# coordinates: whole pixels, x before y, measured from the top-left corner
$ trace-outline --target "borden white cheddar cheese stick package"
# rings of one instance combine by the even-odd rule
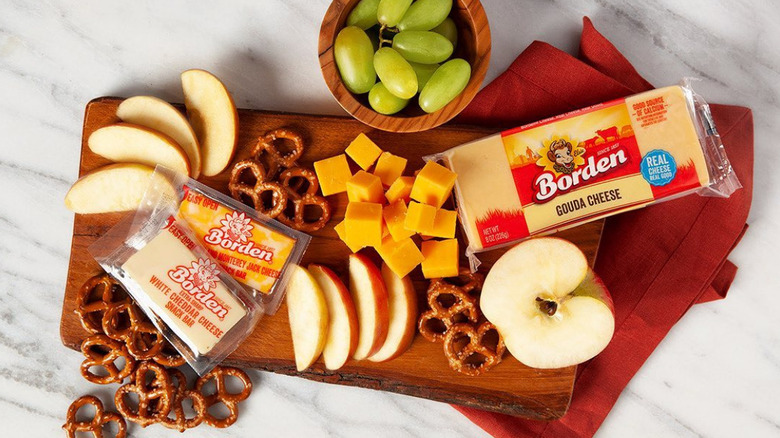
[[[253,329],[262,312],[262,304],[226,273],[199,242],[186,222],[178,216],[175,204],[162,202],[150,203],[148,191],[140,209],[129,215],[91,246],[89,250],[101,266],[120,281],[141,308],[197,373],[203,375],[232,352]]]
[[[449,150],[425,159],[443,161],[457,176],[455,187],[459,216],[469,243],[468,253],[472,254],[521,240],[530,236],[551,233],[603,217],[692,193],[726,197],[741,186],[728,160],[706,103],[685,82],[679,86],[666,87],[582,109],[499,133]]]

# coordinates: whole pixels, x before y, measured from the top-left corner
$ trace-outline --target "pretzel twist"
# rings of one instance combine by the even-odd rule
[[[252,206],[258,211],[272,218],[278,217],[284,209],[287,203],[287,193],[279,183],[267,180],[268,174],[262,163],[254,159],[246,159],[235,164],[232,170],[230,180],[228,186],[232,197],[243,202],[244,197],[248,197],[252,202]],[[266,192],[271,194],[270,205],[267,205],[264,199]],[[245,182],[248,172],[254,181],[253,184]]]
[[[432,279],[428,288],[434,288],[444,284],[447,284],[459,287],[464,292],[470,294],[481,291],[484,280],[484,276],[476,272],[472,272],[468,267],[460,267],[458,277],[440,278]]]
[[[106,311],[118,305],[130,303],[131,299],[117,281],[107,273],[103,273],[92,277],[83,284],[76,297],[76,307],[75,311],[79,316],[80,321],[85,330],[92,334],[98,334],[103,332],[101,322]],[[95,299],[96,293],[100,293],[100,299]]]
[[[164,367],[152,361],[144,361],[139,364],[136,369],[134,381],[119,387],[115,395],[115,404],[119,412],[126,418],[145,427],[150,424],[162,422],[170,414],[174,396],[174,388],[170,376]],[[132,393],[138,394],[138,407],[134,410],[130,405],[126,396]],[[153,373],[153,378],[147,382],[147,373]]]
[[[246,399],[251,393],[253,387],[252,382],[248,375],[241,369],[230,367],[217,366],[209,372],[198,379],[195,386],[196,391],[203,395],[205,400],[205,407],[204,422],[212,427],[223,428],[230,426],[238,419],[238,403]],[[240,393],[231,393],[227,390],[225,380],[226,376],[232,376],[237,378],[243,383],[243,387]],[[221,403],[229,410],[229,415],[224,418],[218,418],[208,412],[209,407]],[[204,386],[212,380],[214,380],[216,388],[214,393],[207,395],[203,393]]]
[[[272,179],[276,176],[281,168],[289,168],[294,167],[304,151],[304,142],[302,136],[298,133],[292,130],[285,128],[280,128],[268,132],[259,138],[251,153],[252,157],[257,161],[265,165],[268,172],[268,177]],[[282,154],[276,145],[277,140],[284,139],[291,141],[293,145],[292,150],[286,154]]]
[[[103,316],[102,327],[107,336],[113,339],[125,342],[129,353],[139,360],[151,359],[159,354],[166,342],[161,332],[151,323],[134,303],[126,303],[109,308]]]
[[[460,287],[444,282],[432,282],[429,286],[427,293],[428,310],[422,313],[418,322],[418,328],[421,335],[426,339],[432,342],[439,342],[443,341],[447,332],[457,323],[466,321],[476,323],[480,315],[476,298],[470,295]],[[448,299],[453,302],[448,305],[443,304],[439,299]],[[444,330],[436,330],[437,325]]]
[[[134,358],[130,355],[125,346],[120,342],[114,340],[103,334],[96,334],[87,338],[82,342],[81,350],[85,357],[81,365],[81,373],[84,378],[90,382],[98,384],[121,383],[125,378],[129,377],[135,368],[136,363]],[[101,367],[106,370],[107,375],[99,375],[92,372],[91,368],[95,366]],[[124,358],[125,362],[121,371],[114,362],[121,357]]]
[[[176,369],[169,369],[168,372],[172,380],[175,380],[174,387],[174,393],[171,410],[169,414],[162,421],[163,426],[183,432],[188,429],[193,428],[199,425],[203,422],[206,411],[205,399],[198,391],[194,390],[188,389],[186,377],[182,372]],[[187,418],[184,411],[183,400],[190,399],[192,403],[192,408],[195,414],[192,418]],[[172,418],[170,414],[174,414]]]
[[[478,326],[467,323],[454,324],[447,332],[444,339],[444,349],[449,365],[454,371],[471,376],[477,376],[490,369],[502,361],[505,350],[505,346],[502,338],[494,326],[489,321],[485,321]],[[484,338],[491,330],[497,337],[496,345],[492,348],[486,345]],[[479,357],[480,361],[472,362],[474,357]],[[463,344],[464,339],[468,339],[467,343]]]
[[[331,208],[327,201],[324,197],[317,195],[319,188],[319,182],[315,173],[309,169],[298,167],[294,167],[284,170],[280,175],[280,183],[287,193],[287,206],[277,218],[281,222],[299,231],[312,232],[322,229],[329,220],[331,215]],[[307,206],[317,206],[321,212],[315,221],[307,220],[305,212]]]
[[[166,340],[158,353],[152,358],[155,362],[166,367],[171,368],[175,368],[184,365],[186,361],[171,344]]]
[[[107,423],[113,422],[117,424],[118,430],[114,438],[125,438],[127,433],[127,426],[124,418],[117,413],[105,410],[103,404],[100,399],[91,395],[84,395],[75,400],[69,407],[66,416],[66,422],[62,427],[66,432],[67,438],[75,438],[78,432],[88,432],[95,438],[100,438],[104,437],[103,428]],[[78,411],[85,405],[91,405],[95,408],[95,413],[91,420],[84,421],[80,421],[76,419]]]

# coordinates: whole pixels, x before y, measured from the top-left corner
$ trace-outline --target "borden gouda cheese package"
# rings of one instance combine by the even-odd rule
[[[696,192],[703,195],[728,196],[740,186],[727,158],[710,115],[708,105],[685,84],[658,89],[582,109],[513,129],[462,145],[426,159],[443,161],[457,176],[455,188],[459,217],[468,240],[471,254],[511,243],[535,235],[550,233],[614,214],[642,207],[652,203]]]
[[[170,203],[148,203],[148,191],[140,209],[128,215],[89,248],[90,252],[105,270],[119,280],[141,309],[198,374],[203,375],[225,358],[250,334],[263,312],[263,305],[231,277],[210,255],[200,243],[186,221],[177,214],[177,205]]]

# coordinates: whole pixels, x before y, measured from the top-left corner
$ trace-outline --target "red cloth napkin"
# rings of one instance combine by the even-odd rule
[[[550,422],[534,421],[462,407],[455,407],[495,437],[574,437],[593,436],[629,381],[672,327],[692,305],[724,297],[738,268],[726,259],[745,231],[752,194],[753,130],[750,108],[712,104],[712,112],[730,160],[743,187],[727,199],[704,197],[693,195],[607,218],[595,269],[612,293],[616,312],[616,331],[611,343],[600,355],[579,367],[570,408],[563,418]],[[586,16],[578,56],[574,57],[542,42],[534,42],[515,60],[508,70],[481,91],[457,120],[462,123],[474,123],[504,128],[516,126],[579,108],[654,88],[605,37],[600,34]]]

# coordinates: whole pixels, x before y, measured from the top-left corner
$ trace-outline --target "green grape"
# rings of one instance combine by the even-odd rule
[[[403,99],[396,96],[389,92],[382,82],[377,82],[372,88],[369,93],[368,98],[371,107],[380,114],[388,115],[395,114],[407,106],[409,99]]]
[[[407,11],[412,3],[412,0],[380,0],[377,11],[377,16],[378,22],[389,27],[396,27]]]
[[[441,65],[434,73],[420,93],[419,100],[419,105],[425,112],[430,113],[437,111],[449,103],[463,91],[470,80],[471,72],[471,67],[468,62],[459,58],[455,58]]]
[[[453,45],[448,39],[438,33],[427,31],[401,31],[393,39],[392,47],[400,53],[403,57],[409,61],[425,64],[432,64],[442,62],[449,58],[452,54],[453,50]]]
[[[337,36],[334,46],[335,61],[342,79],[348,90],[357,94],[366,93],[371,89],[376,81],[376,74],[372,60],[374,51],[371,40],[363,30],[354,26],[350,26],[341,30]]]
[[[416,74],[418,82],[418,89],[422,90],[430,78],[439,66],[439,64],[424,64],[409,62]]]
[[[380,0],[360,0],[348,15],[346,23],[347,26],[357,26],[364,30],[378,24],[377,15],[377,10]]]
[[[391,94],[403,99],[410,99],[418,92],[418,84],[416,75],[410,64],[396,51],[389,47],[382,47],[374,55],[373,62],[374,68],[380,80]]]
[[[452,18],[446,18],[441,24],[431,30],[442,35],[446,38],[452,43],[453,47],[457,47],[458,34],[458,30],[456,25]]]
[[[416,0],[409,8],[397,26],[400,31],[415,30],[426,31],[434,28],[441,24],[448,16],[452,7],[452,0]]]

